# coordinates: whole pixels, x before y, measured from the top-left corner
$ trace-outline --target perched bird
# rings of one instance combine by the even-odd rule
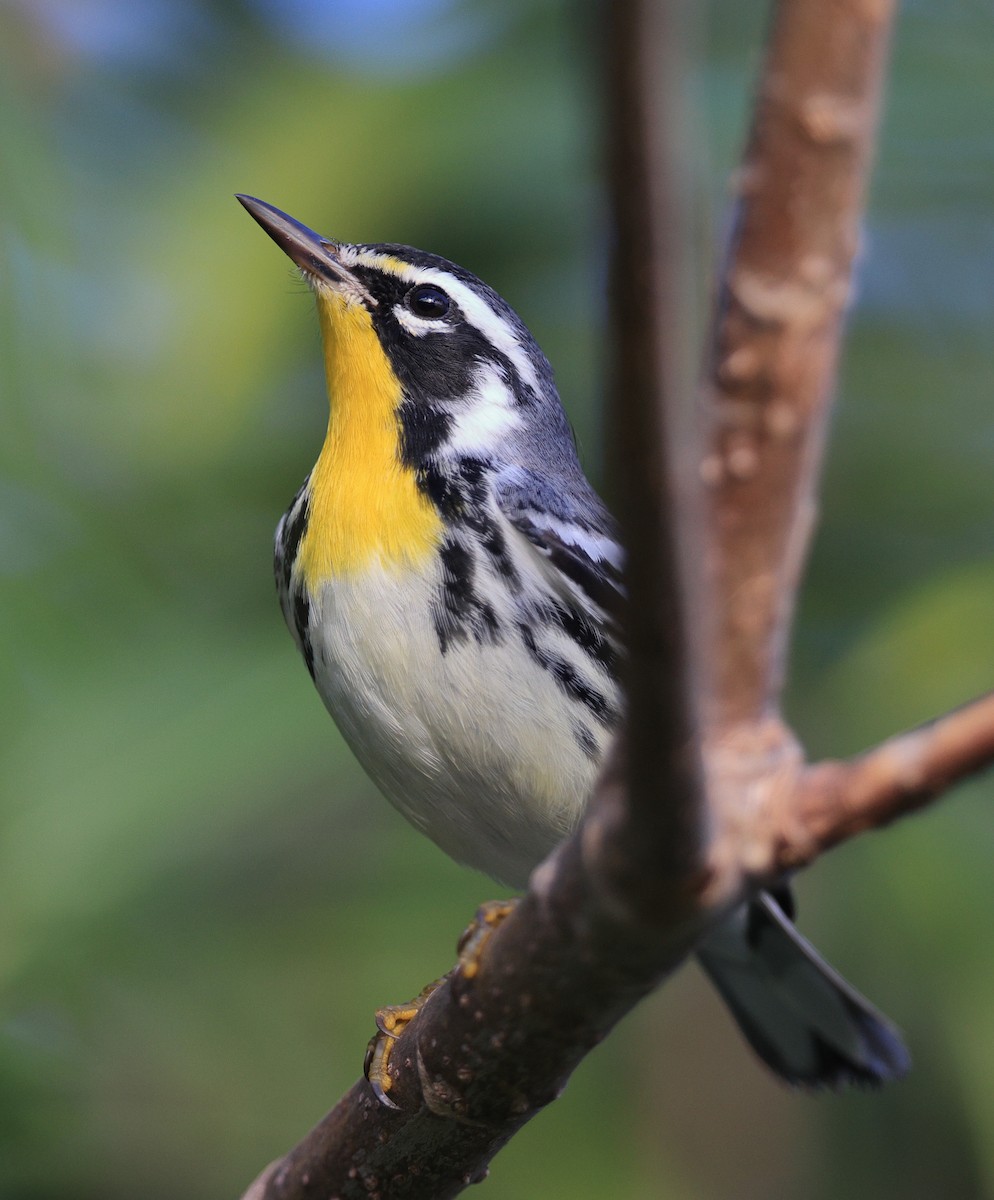
[[[266,202],[240,195],[240,202],[302,272],[317,300],[330,405],[328,433],[316,464],[277,526],[274,569],[283,613],[321,697],[362,765],[391,802],[450,856],[520,889],[537,863],[577,825],[623,707],[618,681],[623,558],[614,522],[582,471],[549,363],[520,318],[491,287],[441,257],[398,244],[343,244],[321,236]],[[794,929],[786,892],[764,895],[731,916],[699,947],[699,957],[752,1046],[777,1074],[796,1084],[876,1083],[905,1073],[909,1057],[896,1031],[816,954]]]

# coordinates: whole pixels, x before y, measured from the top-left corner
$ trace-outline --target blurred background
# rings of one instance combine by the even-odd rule
[[[1,1200],[236,1197],[264,1164],[291,1146],[358,1076],[376,1005],[403,1000],[452,964],[456,935],[493,884],[454,865],[409,829],[363,779],[324,712],[279,617],[270,571],[272,528],[316,456],[326,418],[315,318],[303,284],[231,196],[245,190],[342,239],[407,241],[467,264],[513,301],[551,356],[590,471],[599,474],[605,224],[596,64],[588,5],[547,0],[0,0],[0,1061]],[[985,0],[905,0],[817,542],[800,618],[790,712],[813,754],[846,754],[991,686],[994,674],[992,465],[994,461],[994,11]],[[905,1029],[917,1064],[908,1080],[881,1093],[813,1098],[788,1093],[764,1074],[692,968],[640,1009],[580,1068],[565,1096],[498,1156],[485,1192],[493,1200],[666,1196],[673,1199],[994,1197],[994,811],[987,779],[934,810],[832,854],[799,881],[803,929]],[[701,8],[688,73],[701,307],[759,59],[765,4],[716,0]]]

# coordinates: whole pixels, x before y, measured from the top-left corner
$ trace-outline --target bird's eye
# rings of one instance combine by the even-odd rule
[[[405,299],[407,306],[414,315],[427,319],[437,319],[445,316],[449,310],[451,302],[447,294],[441,289],[433,285],[418,285],[409,291]]]

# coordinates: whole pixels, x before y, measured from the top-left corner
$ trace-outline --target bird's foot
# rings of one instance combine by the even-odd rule
[[[385,1106],[395,1108],[399,1106],[387,1095],[394,1083],[389,1071],[389,1062],[394,1043],[407,1026],[418,1014],[429,996],[443,981],[444,977],[430,983],[412,1000],[404,1004],[384,1006],[376,1010],[375,1017],[377,1031],[369,1041],[364,1062],[364,1073],[378,1101]]]
[[[413,1000],[406,1003],[381,1007],[374,1013],[377,1031],[369,1041],[364,1062],[364,1073],[378,1101],[385,1106],[393,1108],[400,1107],[388,1096],[394,1082],[389,1070],[390,1056],[396,1041],[404,1030],[418,1014],[430,995],[446,980],[447,976],[429,983]],[[509,914],[517,904],[517,900],[487,902],[479,908],[472,922],[461,936],[457,946],[458,962],[452,973],[459,971],[464,979],[472,980],[478,972],[480,958],[483,948],[496,928]]]
[[[472,922],[463,933],[457,945],[459,959],[457,967],[464,979],[472,980],[479,970],[479,962],[483,949],[495,930],[514,909],[518,902],[517,898],[506,901],[489,901],[479,907]]]

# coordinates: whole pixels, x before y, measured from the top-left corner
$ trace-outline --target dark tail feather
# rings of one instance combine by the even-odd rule
[[[804,1086],[839,1088],[847,1084],[874,1085],[905,1075],[911,1060],[897,1030],[855,990],[802,937],[774,898],[765,893],[728,919],[698,949],[699,960],[730,1009],[748,1042],[773,1071],[790,1083]]]

